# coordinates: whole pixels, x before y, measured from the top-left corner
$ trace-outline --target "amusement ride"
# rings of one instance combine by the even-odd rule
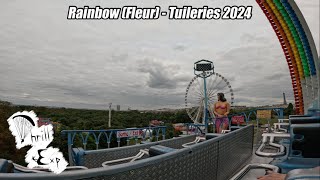
[[[274,128],[262,134],[260,140],[255,136],[260,129],[258,119],[253,123],[247,117],[244,125],[229,126],[229,130],[222,133],[208,133],[208,125],[210,120],[214,121],[215,117],[211,107],[216,100],[216,92],[223,92],[230,103],[234,104],[234,93],[230,83],[222,74],[215,72],[213,62],[206,60],[201,60],[194,63],[194,77],[187,87],[185,95],[185,107],[188,115],[195,126],[200,125],[204,126],[206,130],[204,135],[188,134],[170,139],[165,139],[166,127],[162,126],[156,127],[150,127],[155,133],[156,141],[148,141],[142,130],[138,128],[131,128],[119,130],[66,130],[62,132],[68,139],[68,147],[69,165],[65,171],[59,174],[52,173],[47,169],[36,168],[32,169],[16,164],[10,160],[0,159],[0,179],[33,180],[44,179],[48,180],[65,179],[110,179],[114,180],[149,179],[188,179],[192,180],[199,179],[237,180],[244,179],[250,179],[265,175],[265,170],[283,174],[287,180],[302,179],[320,179],[319,169],[315,169],[320,163],[320,145],[318,139],[320,135],[320,87],[320,61],[313,38],[306,22],[294,0],[255,0],[258,4],[273,28],[282,48],[289,69],[294,95],[295,115],[290,115],[287,120],[283,116],[283,109],[276,108],[278,122],[274,123]],[[99,149],[99,141],[105,141],[110,144],[111,137],[116,136],[120,146],[120,138],[126,138],[128,142],[132,138],[141,140],[134,145],[104,149]],[[89,135],[93,137],[96,144],[96,149],[87,151],[86,146]],[[80,136],[84,147],[74,147],[74,140],[76,136]],[[258,115],[257,110],[253,110],[248,116],[252,114]],[[234,115],[228,115],[229,122]],[[23,124],[28,122],[19,118]]]

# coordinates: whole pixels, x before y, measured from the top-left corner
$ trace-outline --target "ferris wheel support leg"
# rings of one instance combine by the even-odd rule
[[[207,135],[208,131],[208,123],[207,110],[208,106],[207,108],[208,103],[207,100],[208,100],[207,95],[206,80],[205,76],[203,79],[204,79],[204,89],[205,103],[204,113],[205,127],[205,132]]]

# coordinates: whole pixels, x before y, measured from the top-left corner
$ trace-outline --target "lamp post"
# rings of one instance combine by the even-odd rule
[[[111,125],[111,109],[112,103],[109,103],[109,117],[108,126],[110,129]]]

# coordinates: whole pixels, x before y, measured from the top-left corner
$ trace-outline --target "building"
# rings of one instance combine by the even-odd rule
[[[43,125],[47,125],[52,124],[52,122],[50,118],[39,118],[38,123],[38,127],[41,127]]]
[[[117,105],[117,111],[120,111],[120,105]]]
[[[151,120],[149,123],[150,126],[159,126],[164,124],[164,122],[163,121],[155,120]]]
[[[53,127],[54,132],[55,131],[59,130],[61,125],[59,124],[61,123],[56,122],[52,122],[50,118],[41,118],[39,117],[38,123],[38,127],[40,127],[44,125],[49,125],[50,123]]]

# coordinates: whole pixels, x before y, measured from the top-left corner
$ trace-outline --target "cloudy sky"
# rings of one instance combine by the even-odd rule
[[[111,0],[51,1],[35,0],[25,1],[5,0],[1,2],[0,13],[0,99],[12,102],[16,104],[28,104],[80,108],[106,109],[109,102],[121,105],[121,109],[140,109],[175,108],[183,105],[186,88],[193,77],[193,63],[200,59],[207,59],[213,61],[215,70],[227,78],[235,91],[235,105],[260,105],[282,103],[282,92],[286,93],[289,102],[293,102],[293,96],[289,73],[284,56],[276,36],[263,13],[254,0],[243,0],[239,1],[227,0],[169,0],[160,3],[148,0]],[[140,20],[66,20],[69,5],[83,6],[120,7],[126,5],[134,5],[148,7],[159,5],[164,9],[171,5],[184,6],[182,5],[221,7],[228,5],[253,5],[253,15],[250,20],[185,20],[179,21],[169,20],[165,17],[155,20],[144,21]],[[308,23],[316,43],[319,53],[319,0],[296,0]]]

